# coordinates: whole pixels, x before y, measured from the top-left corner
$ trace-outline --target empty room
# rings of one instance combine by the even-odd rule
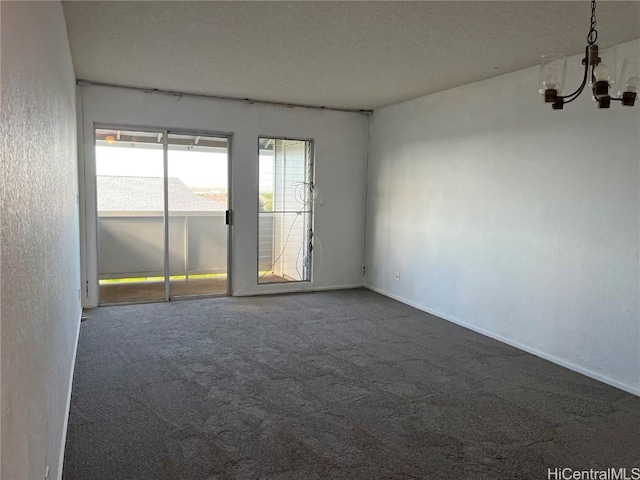
[[[640,1],[11,1],[0,1],[2,190],[1,241],[1,480],[320,479],[640,479]]]

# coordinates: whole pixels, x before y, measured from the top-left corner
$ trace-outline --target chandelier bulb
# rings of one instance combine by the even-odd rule
[[[609,82],[611,78],[609,69],[604,63],[600,63],[594,68],[593,73],[594,78],[596,82],[605,81]]]
[[[638,94],[637,93],[640,88],[640,77],[636,76],[627,79],[625,87],[625,91]]]

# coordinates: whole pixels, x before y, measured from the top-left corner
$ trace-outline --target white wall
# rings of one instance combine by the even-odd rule
[[[62,454],[75,351],[80,320],[75,97],[75,82],[63,13],[59,2],[1,2],[1,139],[2,143],[1,288],[1,478],[44,480],[48,466],[52,480],[60,475]]]
[[[84,300],[86,307],[97,304],[95,204],[95,164],[93,140],[93,124],[105,124],[201,130],[232,134],[232,208],[234,212],[232,272],[233,291],[242,294],[267,293],[358,286],[362,285],[364,230],[368,118],[360,114],[263,105],[188,96],[179,97],[117,88],[84,85],[78,87],[84,119],[80,127],[84,137],[83,160],[80,165],[85,179],[86,235],[85,276],[90,290]],[[315,251],[314,269],[316,273],[313,284],[257,285],[257,222],[258,136],[286,137],[315,140],[315,182],[321,193],[321,200],[315,204],[315,231],[322,245],[322,253]]]
[[[636,394],[640,392],[639,253],[639,209],[640,105],[632,109],[614,103],[609,111],[600,111],[588,97],[566,106],[564,111],[552,111],[537,94],[538,68],[533,68],[376,110],[370,124],[370,154],[366,251],[367,286],[435,314],[500,339]],[[581,66],[578,57],[572,57],[570,86],[578,86]],[[640,41],[623,44],[618,55],[639,55]]]

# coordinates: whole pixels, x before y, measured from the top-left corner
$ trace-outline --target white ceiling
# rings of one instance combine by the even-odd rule
[[[535,1],[353,2],[192,2],[180,1],[102,2],[81,1],[63,2],[74,65],[78,79],[157,89],[333,107],[370,109],[458,86],[538,64],[540,54],[560,51],[571,55],[584,51],[590,18],[590,1],[556,2]],[[598,2],[597,12],[600,47],[640,38],[640,1],[622,2]]]

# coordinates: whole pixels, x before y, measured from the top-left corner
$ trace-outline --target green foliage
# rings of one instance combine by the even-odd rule
[[[260,204],[260,210],[263,211],[272,211],[273,209],[273,193],[271,192],[265,192],[260,194],[259,200]]]

